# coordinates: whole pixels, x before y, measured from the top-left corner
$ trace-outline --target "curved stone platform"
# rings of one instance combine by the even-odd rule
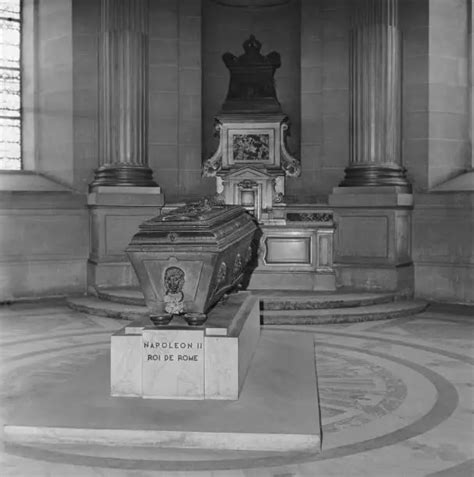
[[[274,324],[299,324],[297,325],[312,324],[348,323],[389,319],[416,314],[424,310],[427,306],[426,302],[418,300],[396,302],[353,307],[318,309],[276,310],[263,310],[262,315],[263,323],[267,325]]]
[[[427,304],[423,301],[401,300],[393,293],[341,292],[326,292],[279,290],[272,291],[252,291],[260,298],[262,324],[310,324],[343,323],[389,319],[418,313],[426,308]],[[68,299],[68,303],[71,308],[90,314],[120,319],[138,319],[144,316],[148,316],[148,311],[144,305],[143,293],[137,288],[123,287],[97,288],[97,297],[92,296]]]
[[[397,296],[393,293],[332,292],[298,291],[292,290],[261,290],[252,292],[258,295],[262,303],[262,309],[269,310],[313,309],[328,308],[338,308],[370,305],[391,302]],[[145,306],[143,294],[139,288],[133,287],[97,287],[96,290],[97,297],[103,300],[116,303],[140,306]]]
[[[140,288],[130,287],[97,287],[95,291],[96,291],[97,297],[103,300],[112,302],[117,303],[138,306],[145,306],[144,296]]]

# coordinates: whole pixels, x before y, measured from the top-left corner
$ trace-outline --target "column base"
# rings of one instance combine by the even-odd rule
[[[95,170],[95,179],[90,185],[91,189],[97,186],[130,186],[153,187],[157,187],[157,183],[153,179],[153,172],[148,166],[133,164],[105,164]]]
[[[350,166],[345,169],[345,179],[340,183],[340,187],[367,186],[398,186],[411,187],[406,177],[406,169],[396,164],[358,164]]]
[[[349,187],[334,187],[328,198],[328,203],[330,207],[358,208],[397,207],[413,207],[413,196],[411,192],[410,186],[353,186]]]

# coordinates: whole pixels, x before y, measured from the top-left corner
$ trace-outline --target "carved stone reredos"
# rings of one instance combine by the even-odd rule
[[[237,57],[229,52],[224,53],[223,60],[230,73],[229,87],[226,99],[222,106],[222,112],[233,113],[249,112],[274,113],[281,112],[281,106],[277,98],[274,79],[275,70],[281,66],[280,54],[274,51],[265,56],[260,53],[261,44],[252,34],[242,45],[245,53]]]
[[[256,217],[259,222],[271,221],[273,206],[284,207],[285,183],[286,177],[298,177],[301,172],[300,162],[287,151],[286,142],[289,130],[289,119],[282,111],[276,95],[274,78],[275,70],[281,66],[280,55],[276,52],[271,52],[265,56],[260,53],[261,44],[252,34],[243,44],[245,53],[238,57],[230,53],[224,53],[223,59],[231,74],[228,94],[220,113],[216,118],[215,130],[219,140],[218,148],[212,156],[203,163],[203,177],[215,177],[217,196],[220,201],[226,204],[240,205]]]

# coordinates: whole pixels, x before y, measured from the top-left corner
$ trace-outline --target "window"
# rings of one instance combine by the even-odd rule
[[[0,0],[0,170],[18,170],[22,169],[21,152],[21,45],[21,0]]]

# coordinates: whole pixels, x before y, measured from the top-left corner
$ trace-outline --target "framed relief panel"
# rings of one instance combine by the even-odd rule
[[[234,163],[243,162],[266,162],[270,160],[270,134],[266,133],[239,134],[235,133],[232,136],[232,159]]]
[[[276,148],[275,141],[275,129],[263,129],[252,127],[253,128],[231,129],[229,127],[227,140],[228,165],[235,165],[244,164],[249,165],[253,164],[274,165],[277,163],[275,155]]]

